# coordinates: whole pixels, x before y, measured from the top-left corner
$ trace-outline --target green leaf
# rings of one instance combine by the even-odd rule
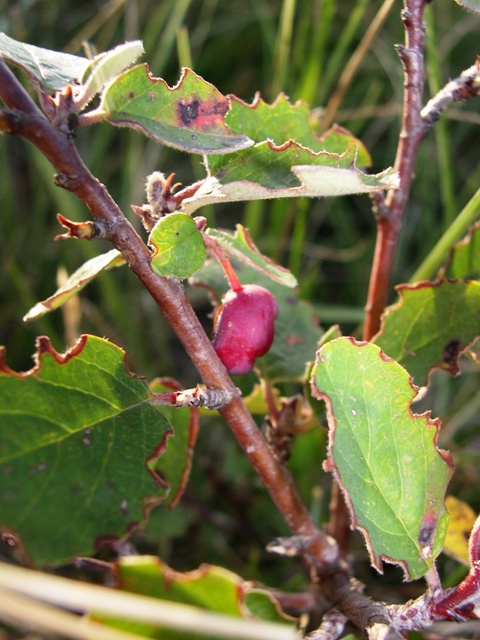
[[[168,484],[169,492],[162,504],[170,508],[174,507],[179,501],[186,487],[189,477],[195,444],[197,439],[199,428],[199,411],[195,408],[181,408],[165,405],[162,409],[162,413],[172,426],[174,430],[173,436],[168,438],[166,450],[159,459],[153,459],[149,467],[152,471],[160,476]],[[171,378],[154,380],[150,385],[150,390],[155,393],[163,393],[181,390],[181,385]]]
[[[162,454],[171,427],[158,408],[149,403],[150,393],[145,381],[135,377],[125,368],[125,352],[105,340],[91,336],[84,336],[65,354],[57,354],[47,338],[39,338],[35,368],[25,373],[15,373],[6,366],[4,352],[0,352],[0,478],[0,522],[18,532],[29,556],[37,563],[61,563],[76,555],[90,554],[102,536],[124,536],[132,525],[145,519],[144,505],[159,502],[166,492],[162,479],[149,469]]]
[[[142,42],[138,40],[124,43],[94,58],[92,62],[90,73],[80,93],[76,98],[76,104],[80,106],[81,111],[103,87],[131,65],[144,51]]]
[[[191,276],[203,266],[206,254],[206,250],[201,233],[197,230],[195,222],[190,216],[180,213],[175,213],[163,217],[154,227],[149,237],[149,245],[155,249],[151,259],[151,266],[154,272],[163,277],[174,277],[185,279]]]
[[[407,372],[396,362],[386,357],[376,345],[347,338],[340,338],[324,345],[318,352],[312,378],[312,393],[326,402],[329,426],[329,445],[326,469],[333,472],[344,493],[354,527],[360,529],[365,537],[373,565],[382,572],[382,560],[401,565],[408,580],[422,576],[432,567],[436,556],[440,553],[448,524],[448,516],[444,503],[444,495],[453,467],[449,454],[436,448],[439,420],[431,420],[428,414],[417,415],[412,413],[411,404],[416,394]]]
[[[258,270],[265,275],[285,286],[289,287],[293,287],[297,286],[297,280],[289,270],[276,264],[261,253],[255,245],[247,229],[240,224],[237,224],[235,233],[211,228],[207,229],[207,234],[215,240],[229,256],[242,262]]]
[[[384,315],[380,332],[374,340],[386,354],[401,363],[412,376],[415,383],[420,386],[427,384],[429,375],[432,369],[437,368],[447,370],[453,377],[459,373],[458,359],[461,353],[480,336],[480,282],[450,281],[439,281],[435,283],[423,282],[412,285],[401,285],[397,287],[400,298],[399,302],[387,309]]]
[[[204,564],[196,570],[185,573],[180,573],[163,564],[159,558],[151,556],[132,556],[123,558],[118,562],[116,574],[118,579],[118,587],[123,590],[172,602],[194,606],[201,609],[229,616],[238,619],[249,619],[252,623],[252,633],[255,629],[254,620],[261,620],[293,625],[294,619],[282,613],[273,595],[267,591],[252,586],[251,582],[246,582],[236,574],[217,566]],[[159,638],[167,637],[163,629],[155,626],[130,623],[110,618],[106,621],[113,626],[139,633],[148,637]],[[191,632],[168,630],[168,637],[177,640],[191,639]],[[211,639],[211,634],[200,633],[194,636],[200,640]]]
[[[5,34],[0,32],[0,54],[8,61],[17,65],[27,72],[31,78],[48,91],[62,90],[66,85],[81,81],[92,61],[85,58],[41,48],[14,40]]]
[[[258,96],[250,106],[234,96],[231,96],[231,108],[226,117],[226,122],[232,132],[245,135],[258,144],[270,139],[277,147],[291,140],[316,153],[323,152],[338,154],[342,154],[352,142],[356,148],[356,160],[357,166],[369,166],[371,162],[370,155],[359,139],[345,129],[337,125],[331,128],[320,137],[316,135],[312,127],[312,120],[308,105],[302,101],[298,101],[295,105],[291,105],[288,99],[284,94],[280,94],[273,104],[269,105]],[[211,174],[216,174],[225,163],[225,158],[217,156],[210,156],[207,161]]]
[[[23,321],[28,322],[34,320],[53,310],[57,309],[75,295],[100,273],[105,270],[125,264],[125,260],[118,250],[113,250],[95,257],[89,260],[73,273],[63,285],[52,295],[43,301],[38,303],[24,316]]]
[[[480,13],[480,0],[455,0],[461,7],[469,11],[473,12]]]
[[[135,128],[158,141],[178,149],[194,153],[228,153],[251,146],[252,142],[246,136],[233,134],[225,124],[225,115],[229,108],[228,100],[216,88],[189,69],[184,69],[177,85],[171,88],[162,79],[154,78],[149,74],[147,65],[139,65],[118,76],[105,90],[102,97],[100,107],[108,121],[115,125]]]
[[[192,197],[183,199],[181,207],[182,211],[191,214],[199,208],[210,204],[276,198],[336,196],[372,192],[381,190],[398,188],[398,174],[391,168],[378,174],[368,175],[355,168],[354,163],[356,148],[352,143],[342,155],[320,152],[316,154],[295,142],[291,141],[277,147],[270,140],[258,144],[242,153],[229,155],[226,163],[217,174],[206,179]]]
[[[439,278],[461,278],[478,277],[480,274],[480,221],[471,227],[467,235],[452,247],[448,261],[439,274]]]

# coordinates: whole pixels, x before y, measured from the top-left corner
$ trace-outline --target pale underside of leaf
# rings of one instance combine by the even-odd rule
[[[300,186],[274,189],[270,189],[252,181],[245,180],[223,184],[219,179],[212,177],[205,180],[192,198],[187,198],[182,202],[181,211],[191,214],[201,207],[212,204],[278,198],[338,196],[373,192],[388,189],[398,189],[398,174],[391,168],[387,169],[379,174],[369,175],[354,169],[337,168],[321,166],[304,165],[291,167],[294,177],[300,182]]]
[[[30,75],[32,79],[49,91],[61,90],[68,84],[80,82],[92,61],[85,58],[64,53],[53,51],[17,41],[0,32],[0,53],[6,60],[19,66]]]
[[[73,273],[63,285],[52,295],[37,304],[27,312],[23,319],[26,322],[32,321],[61,306],[81,290],[102,271],[125,264],[125,260],[118,250],[113,250],[95,257],[89,260]]]

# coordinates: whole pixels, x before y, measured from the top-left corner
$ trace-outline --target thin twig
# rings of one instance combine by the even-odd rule
[[[405,0],[402,15],[406,35],[405,46],[398,45],[397,50],[403,64],[405,76],[402,127],[394,166],[400,177],[399,189],[390,191],[377,215],[377,239],[366,307],[366,318],[363,335],[363,339],[370,340],[379,330],[381,316],[387,304],[391,283],[394,259],[405,208],[409,195],[414,173],[414,167],[419,145],[425,130],[420,114],[422,107],[422,97],[424,82],[424,65],[423,60],[424,38],[424,24],[423,19],[425,0]]]

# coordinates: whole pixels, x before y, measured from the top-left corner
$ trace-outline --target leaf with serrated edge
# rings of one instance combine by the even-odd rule
[[[204,180],[193,196],[182,201],[181,210],[186,213],[191,214],[199,208],[210,204],[278,198],[337,196],[371,192],[398,188],[398,174],[391,168],[377,174],[369,175],[352,168],[341,168],[335,166],[297,165],[291,155],[294,148],[299,151],[298,145],[290,143],[284,148],[276,148],[269,142],[257,146],[254,150],[262,146],[262,160],[257,168],[254,163],[261,157],[253,155],[253,161],[251,166],[244,169],[244,175],[241,179],[223,184],[219,177],[211,177]],[[287,164],[282,161],[273,171],[275,163],[272,154],[286,152],[290,154]],[[322,158],[332,164],[332,157],[324,154]],[[304,149],[301,153],[308,154],[312,160],[314,154]],[[263,176],[267,185],[262,185],[257,180]],[[291,178],[288,172],[292,171]]]
[[[164,80],[152,77],[149,73],[147,65],[140,65],[126,71],[110,83],[103,93],[99,110],[114,125],[134,128],[162,143],[184,151],[206,154],[213,153],[228,153],[251,146],[253,142],[245,136],[233,134],[225,124],[225,115],[229,108],[229,101],[215,87],[189,69],[183,69],[179,82],[171,89]]]
[[[77,555],[90,554],[102,537],[123,537],[136,524],[145,519],[147,509],[162,500],[167,490],[164,480],[151,469],[164,450],[171,427],[159,408],[150,403],[151,394],[146,383],[129,372],[125,365],[125,352],[106,340],[84,334],[66,354],[57,353],[47,338],[37,340],[36,367],[25,373],[15,373],[6,366],[4,350],[0,351],[0,473],[1,479],[0,522],[18,533],[29,556],[37,563],[62,563]]]
[[[86,262],[70,276],[66,282],[52,295],[43,301],[38,303],[24,316],[23,320],[26,322],[32,321],[61,306],[81,290],[100,273],[105,270],[125,264],[125,260],[119,251],[114,249],[106,253],[91,259]]]
[[[163,415],[168,419],[174,430],[174,435],[168,439],[167,448],[160,459],[151,460],[151,469],[168,483],[169,491],[163,503],[170,508],[174,507],[179,501],[186,487],[189,478],[195,445],[199,429],[199,409],[192,407],[185,407],[179,408],[166,405],[161,407]],[[155,379],[150,385],[150,390],[155,393],[162,393],[180,391],[181,387],[178,382],[170,378]]]
[[[201,233],[197,230],[195,222],[190,216],[182,213],[174,213],[160,219],[153,229],[149,237],[148,243],[154,250],[151,260],[151,267],[154,272],[163,277],[174,277],[185,279],[191,276],[203,266],[206,254],[206,248]]]
[[[12,39],[4,33],[0,33],[0,54],[8,61],[17,65],[29,74],[32,79],[49,91],[62,90],[66,85],[81,81],[86,71],[93,62],[89,59],[64,53],[41,48]]]
[[[230,96],[231,108],[226,117],[226,123],[234,133],[246,135],[257,143],[269,140],[277,146],[282,146],[285,142],[293,141],[315,153],[324,152],[341,155],[352,142],[356,151],[356,166],[361,167],[370,166],[371,158],[362,142],[341,126],[335,125],[320,137],[316,135],[312,127],[312,120],[308,105],[304,101],[299,101],[292,105],[284,94],[280,94],[272,105],[267,104],[258,95],[251,105],[244,102],[235,96]],[[230,159],[219,156],[208,156],[207,163],[210,175],[216,175]]]
[[[198,569],[184,573],[176,571],[163,563],[155,556],[122,557],[118,562],[116,574],[119,588],[125,591],[142,594],[174,602],[191,605],[233,617],[291,623],[295,619],[282,612],[273,595],[267,591],[254,586],[229,570],[214,565],[202,564]],[[248,608],[251,601],[253,612]],[[191,638],[191,633],[184,636]],[[261,597],[266,600],[262,604]],[[205,638],[204,634],[197,638]]]
[[[446,280],[433,283],[421,282],[414,285],[399,285],[397,288],[400,298],[399,302],[388,308],[384,314],[380,331],[373,340],[389,356],[401,363],[411,374],[415,383],[420,386],[427,384],[431,369],[442,369],[454,376],[459,373],[458,358],[480,335],[480,282],[472,281],[452,281]]]
[[[382,560],[400,565],[407,580],[421,577],[430,569],[441,550],[448,522],[444,501],[445,491],[453,469],[450,454],[436,447],[440,420],[431,420],[428,412],[420,415],[412,413],[411,404],[417,392],[407,372],[372,343],[358,342],[352,338],[340,338],[326,344],[318,351],[312,377],[312,394],[326,402],[329,426],[329,443],[326,469],[333,472],[343,491],[352,519],[352,526],[361,530],[366,540],[373,565],[382,572]]]
[[[229,256],[244,263],[249,266],[258,270],[272,279],[288,287],[294,287],[298,284],[296,279],[291,272],[287,269],[278,265],[261,253],[255,245],[247,229],[240,224],[237,224],[235,233],[231,233],[227,231],[209,228],[206,233],[217,242]]]

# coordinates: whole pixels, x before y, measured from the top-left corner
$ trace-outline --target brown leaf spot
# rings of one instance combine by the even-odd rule
[[[457,359],[461,349],[461,341],[457,339],[453,339],[445,345],[442,355],[442,361],[448,364],[453,364]]]
[[[192,126],[197,130],[207,131],[213,127],[224,127],[223,119],[228,109],[228,104],[226,100],[201,101],[193,95],[188,101],[183,98],[177,102],[177,112],[180,124],[188,127]]]
[[[177,103],[177,108],[180,119],[184,126],[188,126],[194,121],[198,118],[199,113],[199,109],[200,103],[198,99],[193,100],[188,103],[183,99]]]

